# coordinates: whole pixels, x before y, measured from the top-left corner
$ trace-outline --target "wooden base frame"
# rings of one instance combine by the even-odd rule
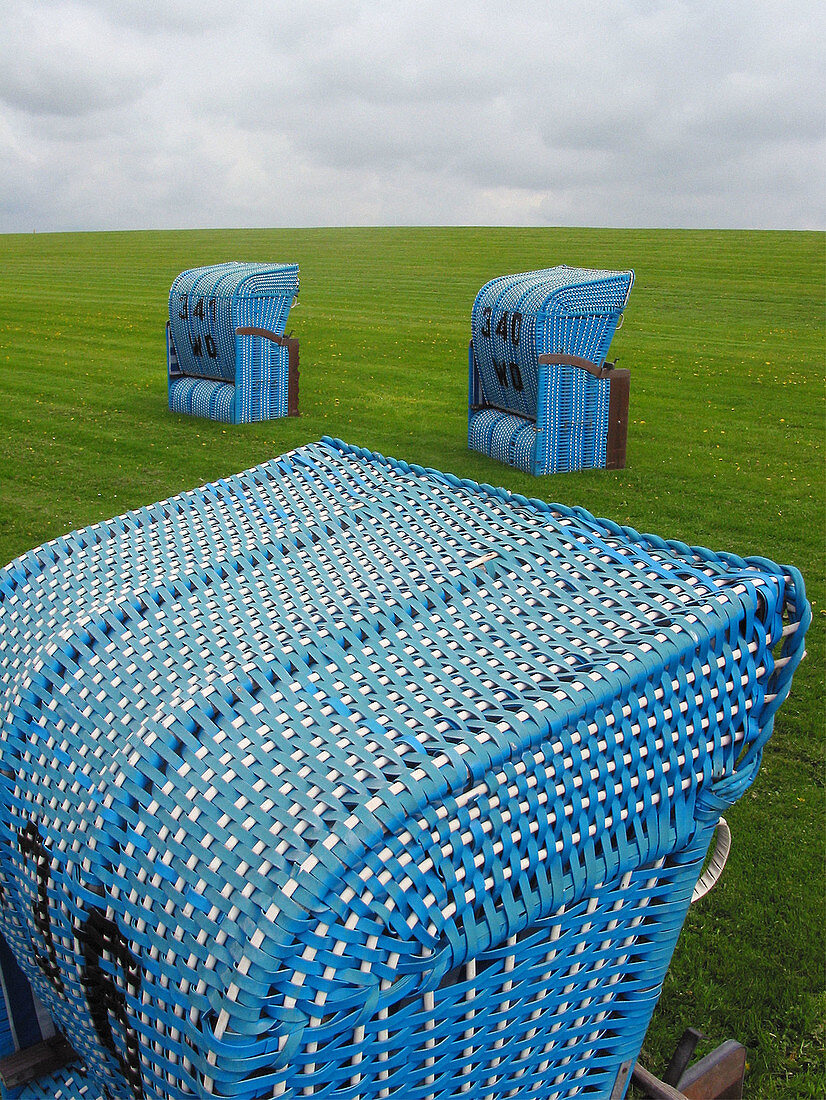
[[[661,1080],[638,1064],[633,1069],[631,1076],[632,1087],[629,1097],[650,1100],[742,1100],[747,1049],[734,1040],[728,1040],[692,1065],[687,1065],[701,1033],[687,1028]]]
[[[0,1081],[7,1090],[15,1089],[41,1077],[49,1075],[78,1058],[76,1052],[62,1034],[58,1033],[50,1038],[0,1059]]]

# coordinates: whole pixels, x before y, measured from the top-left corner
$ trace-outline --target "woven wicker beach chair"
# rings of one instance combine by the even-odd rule
[[[176,278],[170,290],[167,342],[169,409],[229,423],[242,423],[298,415],[298,340],[284,335],[287,318],[299,288],[298,265],[232,262],[185,271]]]
[[[718,820],[750,785],[802,651],[810,610],[796,569],[659,540],[572,509],[528,499],[324,439],[232,477],[55,540],[22,556],[0,572],[0,934],[61,1035],[1,1066],[7,1099],[174,1100],[185,1097],[470,1100],[623,1096]]]
[[[541,475],[592,468],[622,468],[625,464],[630,374],[604,362],[633,284],[634,273],[559,267],[496,278],[480,289],[472,309],[472,337],[469,349],[469,396],[468,447],[530,474]]]

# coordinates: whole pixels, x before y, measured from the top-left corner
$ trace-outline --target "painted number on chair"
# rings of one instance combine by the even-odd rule
[[[192,352],[194,357],[199,358],[203,355],[204,348],[206,348],[207,355],[211,358],[217,358],[218,352],[217,347],[213,338],[208,332],[203,338],[199,335],[191,339]]]
[[[93,908],[77,935],[82,946],[84,963],[82,979],[93,1024],[100,1042],[116,1059],[135,1099],[142,1100],[144,1096],[140,1065],[139,1040],[126,1012],[126,993],[136,997],[141,987],[141,969],[115,922],[106,917],[101,909]],[[118,1027],[125,1050],[125,1055],[116,1047],[113,1019]],[[106,969],[101,965],[105,959],[107,963]]]
[[[52,885],[51,858],[37,827],[33,822],[29,822],[24,829],[18,832],[18,846],[26,868],[33,864],[35,887],[32,900],[32,922],[45,951],[32,939],[32,947],[35,960],[40,970],[53,984],[57,990],[62,992],[63,984],[58,965],[49,909],[49,892]]]
[[[514,346],[518,346],[521,337],[522,315],[519,311],[509,311],[505,310],[495,322],[494,333],[506,343],[510,341]],[[493,315],[491,307],[483,307],[483,323],[480,335],[484,338],[491,338]]]
[[[83,960],[81,983],[85,990],[92,1023],[102,1045],[114,1055],[125,1077],[134,1100],[143,1100],[144,1096],[140,1067],[138,1035],[128,1019],[125,995],[137,996],[141,985],[141,968],[128,943],[114,921],[106,917],[104,910],[94,907],[82,924],[75,927],[75,935],[82,948]],[[64,992],[64,983],[60,973],[50,910],[50,894],[54,896],[55,884],[52,872],[52,855],[35,822],[30,821],[17,834],[19,850],[23,861],[23,882],[29,878],[28,871],[33,871],[34,889],[29,887],[33,925],[32,948],[36,963],[58,992]],[[113,1022],[117,1028],[124,1053],[116,1046]]]
[[[189,306],[189,298],[187,294],[179,294],[180,308],[178,315],[181,320],[186,320],[190,317]],[[204,305],[204,298],[200,297],[192,310],[192,315],[201,320],[205,320],[207,311]],[[209,299],[209,312],[213,321],[216,319],[217,299],[213,297]]]
[[[494,368],[499,384],[504,388],[508,388],[510,384],[516,392],[521,392],[524,388],[524,384],[519,365],[513,362],[509,363],[499,363],[494,358],[493,363]]]
[[[188,295],[180,293],[179,298],[180,306],[178,317],[182,320],[188,320],[192,317],[209,324],[210,318],[215,323],[217,310],[217,298],[209,298],[207,306],[203,297],[198,298],[196,303],[192,307]],[[218,349],[214,338],[211,333],[207,332],[203,334],[190,335],[192,353],[195,358],[201,358],[205,350],[208,357],[214,359],[218,357]]]

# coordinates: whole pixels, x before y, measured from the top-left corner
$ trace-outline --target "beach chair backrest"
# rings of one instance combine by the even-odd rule
[[[478,293],[472,309],[472,353],[478,373],[485,404],[533,419],[537,416],[539,356],[545,354],[568,354],[587,360],[601,368],[633,285],[634,271],[607,271],[564,266],[498,277],[488,282]]]

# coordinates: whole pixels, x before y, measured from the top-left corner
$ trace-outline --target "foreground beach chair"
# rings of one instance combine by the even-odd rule
[[[170,290],[167,346],[169,409],[229,423],[244,423],[298,415],[298,339],[284,336],[287,318],[299,288],[298,265],[229,262],[185,271],[176,278]]]
[[[480,289],[472,308],[472,337],[469,350],[469,396],[468,447],[529,474],[540,475],[594,468],[620,468],[625,465],[630,374],[604,362],[633,285],[634,273],[559,267],[496,278]]]
[[[574,509],[541,503],[325,440],[224,480],[53,541],[0,571],[0,933],[75,1054],[59,1071],[18,1058],[6,1073],[6,1096],[134,1100],[187,1097],[489,1099],[623,1096],[718,820],[750,785],[802,651],[810,610],[796,569],[658,540]]]

